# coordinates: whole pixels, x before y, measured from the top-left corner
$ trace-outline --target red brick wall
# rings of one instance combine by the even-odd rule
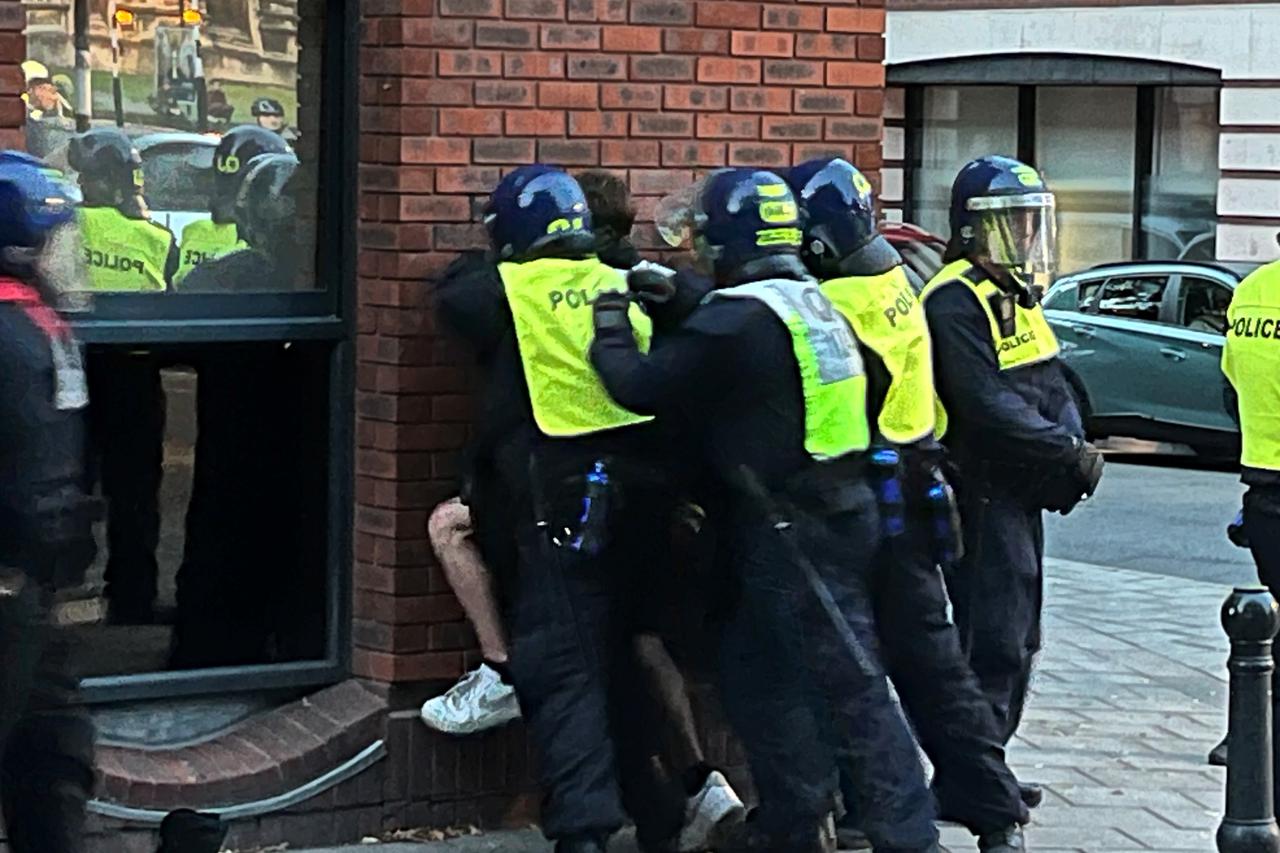
[[[20,97],[24,89],[24,80],[20,65],[26,58],[26,44],[24,32],[26,15],[20,0],[0,0],[0,149],[25,148],[23,130],[25,120],[25,107]]]
[[[775,167],[827,152],[849,157],[878,180],[884,80],[883,0],[760,2],[669,0],[364,0],[361,93],[360,237],[355,668],[358,675],[396,682],[452,677],[460,673],[470,641],[457,606],[432,562],[424,526],[431,506],[451,491],[468,412],[466,357],[441,338],[430,313],[424,279],[459,250],[483,245],[484,234],[474,212],[505,169],[538,161],[570,167],[606,167],[626,174],[644,220],[658,197],[690,182],[698,171],[725,165]],[[641,247],[654,245],[651,225],[637,235]]]

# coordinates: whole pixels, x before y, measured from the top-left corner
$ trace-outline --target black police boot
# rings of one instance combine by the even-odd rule
[[[227,834],[227,827],[217,815],[201,813],[188,809],[180,809],[167,814],[160,826],[160,846],[157,853],[218,853]]]
[[[1040,806],[1043,801],[1044,794],[1043,789],[1040,785],[1032,783],[1027,783],[1019,782],[1019,789],[1020,796],[1024,804],[1030,809],[1034,809]]]
[[[561,839],[556,844],[555,853],[607,853],[608,845],[608,836],[574,836]]]
[[[1225,736],[1219,744],[1218,744],[1209,752],[1207,761],[1210,766],[1226,767],[1228,763],[1228,744],[1229,736]]]
[[[984,853],[1025,853],[1026,849],[1025,837],[1021,826],[1015,825],[1008,828],[980,836],[978,840],[978,849]]]

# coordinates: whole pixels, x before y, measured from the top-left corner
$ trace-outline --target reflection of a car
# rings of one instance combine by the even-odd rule
[[[191,222],[209,219],[213,177],[213,158],[220,136],[180,132],[156,132],[138,136],[133,140],[142,160],[145,186],[144,195],[148,205],[151,220],[168,228],[177,237],[181,237],[182,229]],[[50,165],[64,172],[74,184],[77,176],[67,159],[68,145],[65,141],[45,157]]]
[[[1074,388],[1091,434],[1100,437],[1111,435],[1189,444],[1198,451],[1217,455],[1231,452],[1238,443],[1238,428],[1225,407],[1220,362],[1230,295],[1249,267],[1172,261],[1168,262],[1135,262],[1107,265],[1060,278],[1044,297],[1045,312],[1062,346],[1062,358],[1071,370]]]
[[[215,136],[176,132],[147,134],[134,140],[142,160],[145,184],[145,195],[152,220],[166,227],[179,238],[184,228],[193,221],[209,219],[213,184],[213,158],[219,139]]]

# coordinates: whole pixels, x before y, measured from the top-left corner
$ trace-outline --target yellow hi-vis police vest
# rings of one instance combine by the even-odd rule
[[[209,220],[199,220],[190,223],[183,229],[179,246],[179,265],[174,277],[174,284],[179,285],[196,265],[247,247],[247,243],[240,239],[234,223],[219,224]]]
[[[972,290],[987,316],[1000,370],[1005,371],[1040,363],[1057,357],[1061,349],[1040,305],[1027,309],[1012,300],[997,300],[1003,305],[1013,307],[1014,333],[1008,336],[1002,335],[1000,319],[996,315],[992,299],[1002,293],[994,283],[986,279],[976,282],[966,277],[965,273],[974,266],[969,261],[961,259],[946,266],[925,286],[920,299],[926,304],[929,296],[943,286],[957,281]],[[947,426],[947,415],[939,400],[937,407],[937,436],[944,436]]]
[[[1280,471],[1280,261],[1253,271],[1236,289],[1228,311],[1228,325],[1221,368],[1238,393],[1242,438],[1242,466]]]
[[[879,355],[891,375],[891,382],[877,419],[879,432],[890,442],[908,444],[933,435],[936,424],[934,387],[930,337],[924,311],[903,268],[899,266],[880,275],[851,277],[827,280],[820,285],[822,291],[851,324],[858,339]]]
[[[166,287],[165,272],[174,238],[168,230],[147,220],[129,218],[112,207],[83,207],[78,211],[91,289],[101,292],[137,292],[164,291]]]
[[[866,449],[870,446],[870,427],[866,411],[866,376],[855,338],[847,322],[823,294],[816,282],[805,283],[786,280],[766,280],[713,291],[708,298],[752,298],[764,303],[778,316],[789,332],[801,379],[805,410],[805,450],[815,459],[828,460]]]
[[[613,401],[590,363],[588,352],[594,333],[592,304],[600,291],[627,290],[624,274],[596,260],[571,260],[546,258],[523,263],[500,263],[499,270],[513,318],[516,335],[537,427],[550,437],[580,436],[653,420],[623,408]],[[631,306],[630,317],[640,350],[648,351],[653,324],[638,306]]]

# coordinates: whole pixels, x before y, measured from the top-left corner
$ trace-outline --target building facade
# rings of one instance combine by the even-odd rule
[[[159,817],[176,806],[219,810],[231,821],[233,848],[349,842],[408,828],[524,823],[537,817],[536,787],[520,726],[462,741],[431,733],[417,720],[418,707],[477,662],[473,637],[432,556],[425,528],[430,509],[456,491],[475,377],[467,354],[445,336],[432,314],[428,280],[458,254],[486,242],[477,211],[503,171],[534,161],[624,173],[641,209],[640,247],[657,248],[650,215],[658,199],[720,165],[779,167],[826,152],[851,157],[879,181],[884,103],[884,8],[873,0],[208,0],[198,33],[184,29],[181,0],[139,2],[135,49],[153,51],[158,28],[203,51],[204,78],[186,61],[162,68],[123,58],[117,97],[102,48],[114,4],[91,2],[88,28],[94,126],[122,123],[141,151],[151,218],[169,228],[196,271],[144,293],[100,290],[94,314],[77,324],[103,379],[94,410],[117,428],[95,442],[95,455],[129,459],[141,476],[159,463],[158,483],[133,499],[158,518],[154,563],[111,564],[111,549],[135,533],[103,530],[104,554],[70,613],[84,695],[101,730],[92,850],[150,851]],[[288,229],[254,246],[263,263],[236,279],[196,274],[208,259],[191,261],[188,227],[208,220],[218,192],[213,175],[239,169],[214,148],[262,93],[282,102],[297,159]],[[0,126],[5,146],[32,144],[64,168],[75,125],[66,102],[77,103],[67,2],[0,0]],[[155,584],[153,617],[134,625],[111,616],[128,579]],[[739,765],[724,728],[709,721],[710,755],[722,764]],[[146,379],[124,396],[112,370]],[[207,123],[193,107],[204,90],[209,94]]]
[[[988,0],[890,0],[887,27],[888,123],[885,139],[885,202],[891,213],[945,235],[947,184],[967,158],[993,152],[1017,156],[1042,168],[1058,196],[1064,270],[1130,258],[1259,261],[1280,256],[1275,239],[1280,216],[1280,6],[1257,2],[1124,2],[1089,0],[1067,3]]]

